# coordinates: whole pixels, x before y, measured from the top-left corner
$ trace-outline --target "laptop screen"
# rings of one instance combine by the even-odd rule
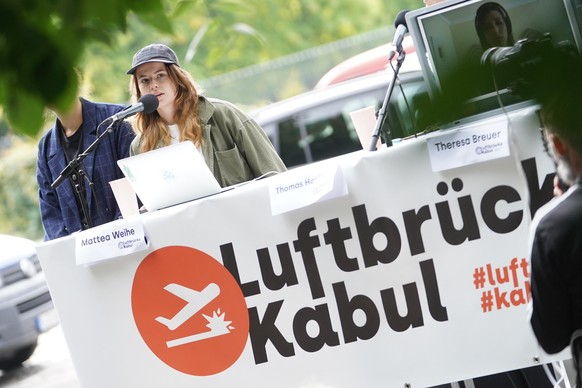
[[[128,178],[137,195],[148,211],[164,208],[221,192],[221,187],[205,162],[203,156],[191,141],[182,142],[123,159],[117,162],[124,175]]]

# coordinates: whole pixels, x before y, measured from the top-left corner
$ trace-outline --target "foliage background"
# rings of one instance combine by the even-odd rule
[[[46,106],[68,106],[78,93],[95,100],[128,104],[129,77],[125,73],[130,66],[132,55],[140,48],[152,42],[166,43],[176,51],[182,64],[206,90],[206,94],[232,101],[246,110],[297,94],[310,88],[332,66],[357,53],[390,41],[394,31],[393,21],[396,14],[403,9],[415,9],[423,6],[422,0],[338,0],[331,2],[308,0],[139,0],[34,0],[23,2],[16,0],[0,0],[0,233],[14,234],[38,240],[43,236],[38,209],[36,178],[36,145],[40,137],[52,124],[54,117]],[[337,44],[349,41],[353,44]]]

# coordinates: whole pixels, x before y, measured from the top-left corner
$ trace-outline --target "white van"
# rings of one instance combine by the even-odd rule
[[[250,116],[264,129],[288,168],[328,158],[363,149],[349,115],[350,112],[373,105],[379,110],[386,96],[393,73],[390,69],[313,90],[250,112]],[[429,97],[415,53],[405,59],[391,97],[383,128],[391,128],[391,139],[402,138],[414,134],[414,121],[420,100]]]

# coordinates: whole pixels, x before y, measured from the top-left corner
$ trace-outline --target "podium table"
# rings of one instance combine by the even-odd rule
[[[532,366],[567,357],[562,354],[550,358],[539,349],[528,322],[529,284],[527,239],[533,203],[541,203],[554,167],[543,151],[534,107],[512,112],[508,119],[490,119],[404,141],[375,152],[361,151],[288,171],[217,195],[119,221],[104,227],[122,231],[141,224],[148,242],[146,249],[86,265],[77,263],[81,251],[100,251],[98,229],[41,244],[38,252],[80,382],[84,388],[129,387],[423,387]],[[471,147],[508,147],[510,155],[488,159],[474,151],[474,157],[456,167],[441,168],[463,150],[447,148],[453,135],[469,141]],[[507,129],[506,145],[503,140],[471,137]],[[80,239],[92,242],[80,249]]]

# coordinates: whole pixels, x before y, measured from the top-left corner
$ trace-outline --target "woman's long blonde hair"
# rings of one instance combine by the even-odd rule
[[[198,104],[199,100],[197,87],[190,74],[178,66],[171,64],[165,64],[168,75],[172,81],[176,86],[175,109],[175,123],[180,127],[180,141],[190,140],[197,146],[202,145],[202,132],[198,112]],[[133,122],[133,128],[136,133],[141,135],[140,152],[146,152],[154,149],[161,140],[165,146],[170,144],[170,134],[168,125],[164,122],[158,112],[154,111],[152,114],[137,113]],[[130,91],[133,101],[137,102],[142,95],[138,86],[138,80],[134,73],[130,82]]]

